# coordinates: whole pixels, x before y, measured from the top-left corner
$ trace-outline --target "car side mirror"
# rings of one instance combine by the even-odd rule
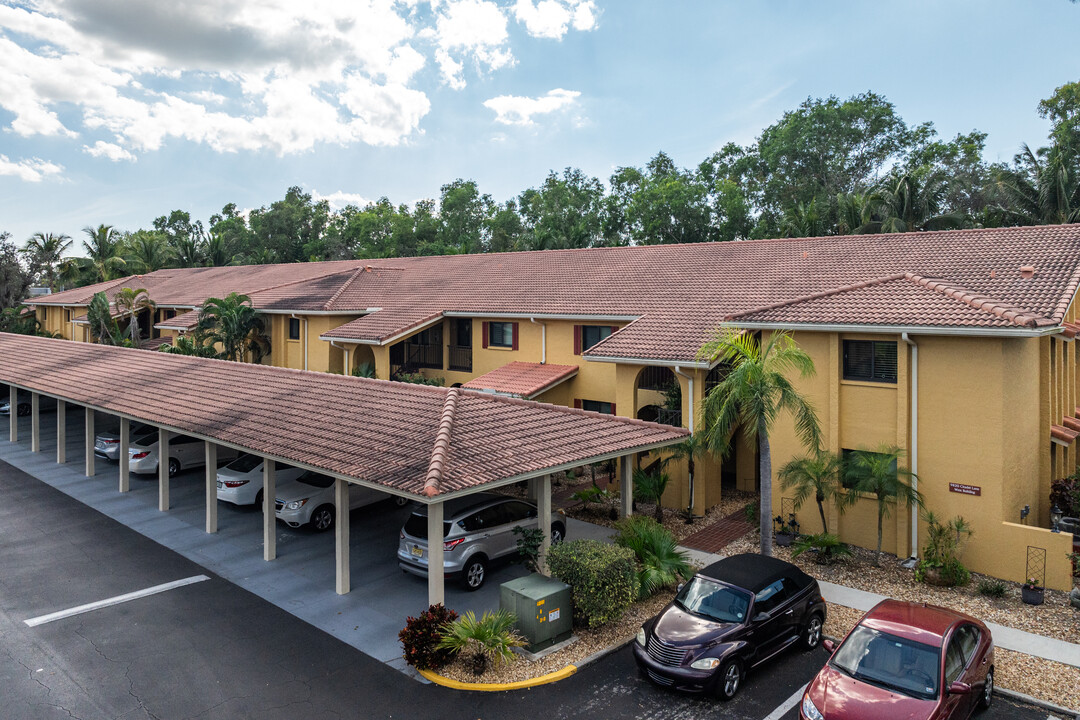
[[[836,648],[836,642],[830,639],[824,639],[822,642],[822,646],[825,650],[831,654],[835,652]]]
[[[677,586],[677,593],[681,591],[685,585],[685,583],[679,583]]]
[[[754,623],[758,623],[766,621],[770,619],[771,617],[770,613],[766,611],[762,611],[755,615],[752,621]]]
[[[948,690],[948,694],[965,695],[971,693],[971,686],[966,683],[957,681],[950,684]]]

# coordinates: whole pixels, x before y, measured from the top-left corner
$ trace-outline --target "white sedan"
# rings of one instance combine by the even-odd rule
[[[330,529],[335,521],[334,488],[334,478],[319,473],[308,471],[294,480],[282,483],[276,486],[275,510],[276,518],[295,528],[310,523],[315,531],[324,531]],[[393,498],[397,506],[402,507],[408,504],[409,499],[368,488],[354,483],[349,483],[350,510]]]
[[[239,505],[261,504],[263,497],[263,458],[257,455],[246,453],[217,471],[217,499]],[[275,482],[288,482],[294,480],[304,473],[302,469],[278,464],[275,474]]]
[[[205,466],[204,442],[196,438],[171,433],[169,442],[168,475],[173,477],[183,470]],[[159,461],[158,432],[154,431],[135,438],[129,448],[129,468],[132,473],[141,474],[157,474]],[[231,461],[237,457],[237,451],[231,448],[218,446],[218,461]]]

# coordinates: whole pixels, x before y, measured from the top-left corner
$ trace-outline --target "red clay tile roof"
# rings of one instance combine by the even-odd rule
[[[725,318],[767,311],[779,318],[787,313],[808,324],[855,325],[878,322],[875,313],[913,327],[946,327],[974,332],[1033,330],[1061,323],[1080,282],[1080,224],[1069,225],[795,239],[344,261],[282,265],[158,271],[138,278],[160,306],[192,306],[234,290],[257,297],[256,306],[283,311],[317,310],[353,316],[382,308],[336,336],[374,343],[397,336],[442,313],[488,316],[568,315],[587,321],[637,320],[587,351],[586,357],[692,362],[700,346]],[[41,304],[86,304],[94,287],[50,295]],[[872,313],[860,306],[860,296],[878,305]],[[117,290],[132,279],[111,284]]]
[[[192,310],[177,315],[172,318],[157,323],[154,327],[158,329],[172,329],[176,330],[189,331],[197,326],[200,310]]]
[[[60,340],[0,333],[0,380],[182,432],[207,438],[420,498],[433,480],[441,495],[535,475],[680,441],[687,431],[646,422],[465,390],[440,388],[175,355]],[[456,395],[450,421],[444,422],[451,394]],[[449,431],[449,441],[436,448]],[[197,400],[177,403],[177,397]]]
[[[408,332],[420,329],[442,318],[442,311],[432,311],[428,308],[399,308],[397,309],[382,309],[323,333],[320,337],[325,340],[341,340],[366,344],[381,344]]]
[[[1053,441],[1057,441],[1061,444],[1069,445],[1073,443],[1080,434],[1080,431],[1071,429],[1060,425],[1051,424],[1051,437]]]
[[[529,399],[576,375],[579,368],[573,365],[555,365],[515,361],[480,376],[464,384],[463,388],[477,390],[491,390],[502,394],[518,396]]]

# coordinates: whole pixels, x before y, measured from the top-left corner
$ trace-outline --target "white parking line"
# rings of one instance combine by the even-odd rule
[[[80,614],[111,606],[196,583],[209,580],[209,576],[198,575],[121,595],[30,619],[24,621],[27,626],[33,627]]]
[[[781,720],[792,708],[796,707],[801,700],[802,696],[809,684],[809,682],[798,690],[762,720]]]

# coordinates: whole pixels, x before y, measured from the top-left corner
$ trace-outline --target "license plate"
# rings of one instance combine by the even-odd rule
[[[423,556],[423,551],[421,547],[414,545],[411,549],[411,553],[413,556],[418,558]]]
[[[218,489],[222,489],[224,486],[223,482],[219,481],[216,484]]]
[[[94,445],[98,449],[104,450],[105,446],[103,442],[99,442]]]

